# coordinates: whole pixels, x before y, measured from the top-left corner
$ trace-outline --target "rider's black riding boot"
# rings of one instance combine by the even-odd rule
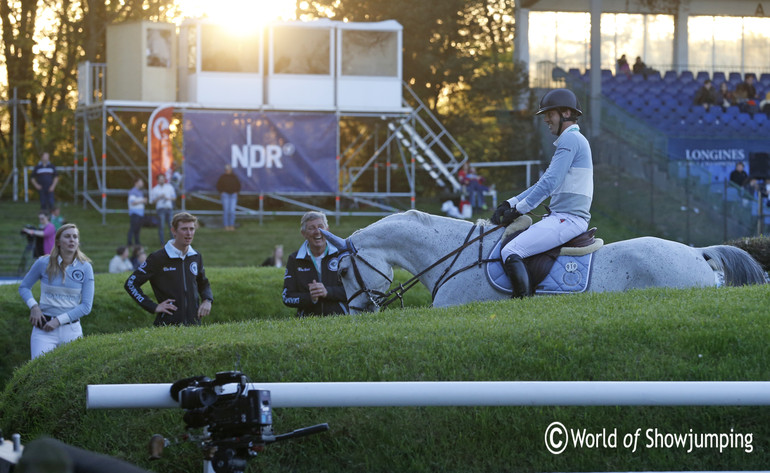
[[[511,281],[512,287],[512,298],[523,298],[531,295],[530,281],[528,273],[522,258],[519,255],[513,254],[507,257],[503,265],[504,271]]]

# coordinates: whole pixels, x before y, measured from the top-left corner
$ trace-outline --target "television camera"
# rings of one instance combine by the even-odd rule
[[[249,389],[247,376],[237,371],[217,373],[213,380],[204,376],[186,378],[173,383],[170,389],[170,396],[186,410],[183,419],[188,429],[203,428],[203,435],[195,440],[200,440],[200,446],[204,453],[204,459],[210,461],[213,469],[216,473],[241,473],[245,471],[247,461],[263,450],[266,444],[305,436],[326,431],[329,427],[326,423],[299,429],[285,434],[275,435],[272,428],[272,410],[270,390]],[[160,451],[151,453],[153,458],[159,458]],[[162,443],[158,450],[162,450]]]

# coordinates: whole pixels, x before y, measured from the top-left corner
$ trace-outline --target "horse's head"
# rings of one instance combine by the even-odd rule
[[[387,298],[387,292],[393,280],[393,269],[383,258],[380,251],[376,249],[358,250],[353,244],[350,238],[343,239],[325,230],[321,230],[327,241],[341,252],[338,269],[338,275],[344,287],[348,301],[348,305],[351,313],[378,311]]]

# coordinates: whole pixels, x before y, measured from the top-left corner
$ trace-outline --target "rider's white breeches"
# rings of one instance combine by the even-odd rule
[[[565,243],[587,230],[588,222],[583,218],[568,213],[552,213],[534,224],[507,244],[501,251],[502,262],[512,254],[516,254],[523,258],[542,253]]]

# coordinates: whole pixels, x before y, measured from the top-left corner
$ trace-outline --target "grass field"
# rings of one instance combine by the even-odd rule
[[[185,328],[142,329],[87,336],[17,369],[0,399],[0,416],[4,432],[20,432],[26,440],[45,434],[78,446],[122,458],[157,472],[188,472],[200,469],[200,453],[189,443],[168,448],[164,459],[151,463],[146,460],[146,443],[153,433],[176,439],[183,435],[182,410],[164,409],[85,411],[85,387],[92,383],[169,383],[188,376],[209,375],[239,367],[256,382],[482,380],[768,380],[770,361],[767,287],[636,291],[623,294],[592,294],[475,304],[453,309],[409,308],[364,316],[306,319],[278,316]],[[330,432],[271,446],[250,464],[248,471],[383,472],[619,471],[764,469],[770,460],[770,411],[765,407],[446,407],[275,409],[274,427],[279,432],[328,421]],[[629,433],[654,429],[667,433],[751,433],[751,452],[738,448],[687,450],[640,445],[636,452],[623,448],[568,448],[562,455],[552,455],[544,447],[543,432],[555,420],[570,428]],[[230,284],[244,274],[218,274]],[[243,288],[236,295],[248,297]]]
[[[200,452],[188,443],[168,448],[164,459],[151,463],[146,458],[146,443],[155,432],[176,439],[184,434],[181,409],[85,411],[85,387],[93,383],[166,383],[190,376],[209,375],[238,367],[256,382],[479,380],[765,380],[770,376],[769,322],[770,294],[765,286],[743,288],[635,291],[623,294],[590,294],[473,304],[449,309],[429,309],[429,292],[420,286],[407,294],[406,308],[362,316],[298,319],[280,301],[282,270],[256,267],[279,242],[290,252],[301,243],[297,218],[272,218],[263,225],[246,220],[234,234],[203,226],[192,245],[202,252],[216,300],[212,314],[201,327],[151,328],[152,317],[138,308],[121,287],[126,275],[97,274],[94,311],[83,319],[85,337],[29,363],[29,314],[14,286],[0,286],[0,303],[6,316],[0,319],[0,344],[7,348],[0,369],[0,426],[6,434],[20,432],[25,442],[46,434],[76,446],[122,458],[156,472],[186,472],[200,470]],[[330,432],[272,446],[250,463],[248,471],[482,472],[765,469],[770,460],[770,412],[765,408],[701,407],[654,408],[653,407],[583,407],[372,408],[276,409],[274,423],[277,433],[328,421]],[[673,448],[568,448],[562,455],[549,454],[542,439],[547,426],[556,420],[571,428],[624,433],[650,429],[679,434],[736,432],[752,434],[751,453],[742,448],[685,450]],[[105,226],[97,213],[69,206],[62,213],[81,227],[83,248],[102,272],[128,229],[125,216],[108,216]],[[27,215],[36,213],[35,205],[0,203],[3,216],[0,227],[13,237],[1,242],[0,251],[10,263],[20,256],[14,240]],[[596,211],[594,222],[606,242],[632,237],[626,229]],[[375,219],[346,218],[334,230],[344,237]],[[143,230],[144,242],[158,242],[154,229]]]

